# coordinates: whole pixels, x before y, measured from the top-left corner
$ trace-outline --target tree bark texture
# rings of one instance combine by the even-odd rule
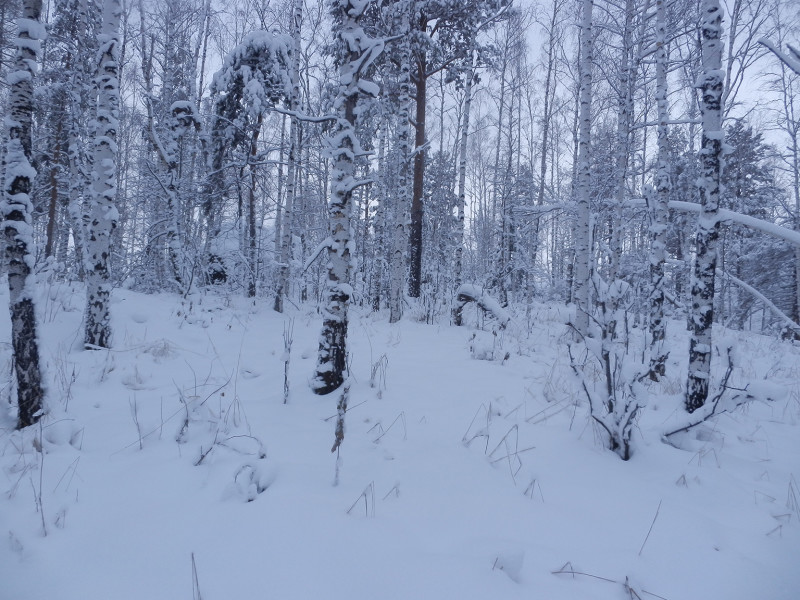
[[[356,180],[356,156],[363,154],[356,131],[356,107],[362,94],[376,94],[378,86],[365,79],[366,71],[382,50],[382,45],[366,35],[358,22],[369,4],[358,0],[337,0],[333,6],[334,29],[339,67],[339,80],[337,97],[334,106],[337,112],[336,129],[331,140],[332,153],[331,193],[328,211],[329,222],[328,261],[322,311],[323,321],[319,344],[316,372],[312,381],[312,390],[318,394],[330,393],[342,385],[346,368],[347,350],[348,310],[352,292],[351,281],[353,268],[352,255],[352,192],[359,184]]]
[[[696,252],[691,293],[690,324],[691,332],[689,356],[689,366],[685,408],[690,413],[703,406],[708,396],[711,370],[712,346],[712,333],[715,275],[720,224],[718,216],[720,196],[720,178],[723,165],[722,149],[724,138],[722,127],[722,110],[723,84],[721,31],[722,11],[719,0],[702,0],[701,11],[702,69],[699,85],[701,92],[702,142],[700,153],[701,171],[698,183],[701,205],[696,242]]]
[[[109,348],[111,343],[110,300],[111,286],[109,272],[111,237],[118,220],[118,212],[115,206],[117,165],[117,147],[116,138],[119,121],[119,28],[121,13],[120,0],[104,0],[102,28],[98,38],[99,45],[96,81],[98,92],[93,169],[93,191],[87,239],[89,268],[87,275],[87,300],[85,342],[87,348]]]
[[[589,329],[591,257],[590,198],[591,184],[590,157],[592,82],[592,66],[593,44],[592,17],[593,5],[592,0],[582,0],[580,44],[580,75],[578,129],[577,182],[575,188],[577,208],[577,220],[575,228],[574,302],[576,306],[575,327],[580,334],[587,335]]]
[[[44,393],[40,368],[34,298],[35,277],[32,271],[34,260],[31,193],[36,171],[31,165],[32,149],[33,78],[45,31],[40,21],[42,0],[24,0],[22,10],[22,18],[18,20],[18,33],[14,63],[7,76],[9,87],[8,112],[5,120],[6,142],[4,194],[0,211],[3,221],[5,256],[8,271],[9,301],[14,367],[17,381],[18,429],[37,423],[40,416]]]

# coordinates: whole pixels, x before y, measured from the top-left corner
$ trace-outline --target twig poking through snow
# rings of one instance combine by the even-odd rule
[[[652,531],[660,511],[661,505],[663,500],[664,499],[660,500],[655,514],[652,522],[645,538],[639,551],[638,555],[641,556],[641,555],[646,544]]]

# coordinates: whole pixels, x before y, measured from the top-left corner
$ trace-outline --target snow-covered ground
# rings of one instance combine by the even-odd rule
[[[49,384],[50,413],[37,428],[17,433],[4,384],[0,443],[0,600],[310,599],[539,599],[796,600],[800,595],[800,348],[765,337],[725,333],[738,363],[730,385],[758,382],[776,400],[751,403],[675,441],[682,449],[663,443],[660,434],[678,416],[688,342],[679,322],[671,323],[671,379],[653,387],[634,434],[634,456],[626,463],[604,447],[566,359],[563,307],[542,304],[533,311],[530,335],[518,322],[503,334],[415,322],[411,317],[389,326],[387,316],[354,311],[350,328],[352,388],[339,466],[332,452],[338,394],[318,398],[309,391],[321,319],[308,307],[284,317],[269,310],[269,303],[200,295],[189,301],[116,290],[112,309],[116,344],[112,351],[81,351],[83,289],[54,283],[40,304],[42,352]],[[292,319],[289,403],[283,404],[284,335]],[[9,324],[0,323],[0,364],[6,381],[10,372]]]

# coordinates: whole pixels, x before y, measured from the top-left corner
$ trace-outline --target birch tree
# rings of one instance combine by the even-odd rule
[[[574,300],[576,307],[575,327],[580,334],[585,335],[589,334],[591,241],[590,212],[591,176],[590,165],[592,78],[593,33],[592,22],[593,0],[582,0],[581,9],[579,69],[580,75],[578,123],[579,127],[576,186],[575,190],[577,209],[577,222],[575,228]]]
[[[40,369],[34,294],[35,290],[35,276],[32,271],[34,260],[34,248],[31,193],[36,171],[32,165],[32,151],[33,81],[45,31],[40,21],[42,0],[24,0],[22,8],[22,17],[18,21],[18,32],[15,44],[15,58],[6,78],[9,89],[8,111],[5,120],[6,145],[4,194],[0,210],[2,216],[6,264],[8,275],[11,332],[17,388],[18,428],[26,427],[37,422],[40,417],[44,393]]]
[[[99,47],[96,80],[98,90],[92,180],[92,197],[87,235],[89,270],[87,274],[87,300],[85,342],[87,349],[111,347],[110,302],[111,284],[109,274],[111,236],[117,224],[118,212],[115,206],[115,199],[117,188],[117,148],[116,139],[119,122],[119,28],[121,12],[120,0],[104,0],[101,32],[98,37]]]
[[[300,124],[297,113],[300,106],[300,41],[303,12],[303,0],[294,0],[291,20],[292,54],[290,71],[291,87],[288,102],[291,113],[290,117],[288,162],[285,194],[281,222],[282,231],[280,247],[278,282],[274,303],[274,310],[279,313],[284,311],[284,296],[288,294],[293,227],[294,199],[296,195],[297,183],[297,165],[299,158],[298,140]]]
[[[668,205],[671,189],[668,130],[669,110],[667,95],[667,79],[666,0],[656,0],[655,60],[656,64],[656,99],[658,115],[657,143],[658,147],[654,191],[647,197],[650,204],[650,251],[649,264],[651,291],[649,295],[649,327],[651,336],[649,377],[656,381],[665,375],[667,352],[664,345],[666,330],[666,321],[664,313],[664,266],[666,258],[666,234],[668,219]]]
[[[316,370],[312,383],[312,390],[319,395],[330,393],[342,385],[346,366],[347,350],[348,309],[352,294],[351,277],[353,269],[352,254],[352,191],[361,183],[356,180],[356,158],[363,153],[356,131],[357,107],[361,97],[378,95],[378,85],[366,79],[368,69],[383,50],[383,42],[369,37],[359,23],[370,0],[333,0],[332,9],[336,54],[339,72],[337,95],[334,104],[336,115],[335,130],[330,140],[332,151],[331,188],[329,206],[329,238],[327,242],[327,272],[322,309],[323,319]]]
[[[401,0],[395,4],[395,26],[397,34],[401,37],[398,43],[397,59],[399,64],[397,107],[395,129],[395,146],[398,160],[397,171],[397,182],[393,206],[392,233],[389,292],[390,324],[399,321],[403,311],[404,289],[408,236],[407,215],[411,202],[411,137],[412,129],[410,114],[412,100],[411,93],[411,70],[412,66],[410,12],[412,3],[408,0]]]
[[[701,104],[702,138],[700,155],[701,161],[701,172],[698,182],[701,205],[696,240],[696,255],[694,264],[689,321],[691,330],[688,377],[685,408],[690,413],[703,406],[708,396],[711,370],[712,346],[712,327],[714,312],[714,291],[720,221],[718,216],[720,196],[720,181],[723,164],[722,150],[724,138],[722,126],[723,73],[722,68],[722,12],[719,0],[702,0],[701,13],[702,70],[698,82],[702,96]]]

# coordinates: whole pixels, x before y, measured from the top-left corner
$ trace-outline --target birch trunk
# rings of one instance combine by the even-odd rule
[[[709,390],[712,352],[712,331],[715,275],[719,229],[720,178],[723,165],[722,149],[724,138],[722,127],[722,110],[723,84],[721,31],[722,12],[719,0],[702,0],[701,7],[702,69],[699,84],[702,95],[701,108],[702,122],[701,172],[698,182],[701,205],[696,242],[696,253],[691,294],[690,321],[691,332],[687,389],[685,401],[686,410],[691,413],[705,404]]]
[[[650,268],[651,289],[649,297],[649,326],[651,335],[649,377],[656,382],[665,375],[668,352],[665,347],[666,321],[664,313],[664,268],[666,257],[666,237],[668,218],[668,204],[671,187],[669,160],[668,129],[669,111],[667,93],[666,0],[656,0],[656,28],[655,32],[656,52],[656,99],[658,115],[657,140],[658,147],[654,193],[650,199]]]
[[[281,224],[282,228],[281,247],[279,262],[278,283],[274,304],[274,310],[280,313],[284,312],[284,298],[288,292],[293,231],[294,200],[296,195],[297,183],[298,139],[299,121],[296,114],[300,105],[300,48],[303,0],[295,0],[293,9],[292,22],[292,30],[293,50],[291,73],[291,92],[289,100],[290,109],[293,113],[290,117],[288,162],[283,216]]]
[[[93,195],[89,215],[88,242],[87,246],[90,268],[87,274],[87,302],[85,344],[87,348],[109,348],[111,343],[110,300],[111,287],[108,267],[111,237],[118,221],[118,213],[114,203],[116,193],[117,151],[116,137],[119,121],[119,85],[118,74],[119,28],[121,12],[120,0],[105,0],[103,6],[102,30],[99,36],[98,67],[96,79],[98,94],[93,169]]]
[[[455,251],[454,286],[455,290],[459,289],[463,282],[463,252],[465,228],[466,188],[466,170],[468,141],[472,100],[472,93],[476,70],[475,41],[474,37],[470,40],[471,50],[469,54],[470,66],[466,76],[466,82],[464,96],[463,120],[459,148],[458,193]],[[453,311],[453,321],[456,326],[462,325],[462,315],[463,303],[456,301]]]
[[[34,246],[32,220],[33,205],[30,196],[36,172],[31,164],[32,150],[33,79],[45,31],[40,21],[42,0],[25,0],[22,9],[22,18],[18,20],[18,33],[14,63],[6,78],[9,88],[8,113],[5,120],[6,142],[4,195],[0,211],[2,217],[9,290],[9,303],[15,374],[17,381],[18,429],[37,423],[40,418],[44,393],[40,369],[34,298],[35,276],[32,271],[34,260]]]
[[[592,17],[593,0],[583,0],[582,4],[580,44],[580,78],[578,123],[579,127],[575,193],[577,206],[577,219],[575,234],[574,300],[576,307],[575,327],[580,334],[585,336],[589,334],[591,237],[590,220],[590,197],[591,179],[589,153],[590,149],[592,86],[592,66],[593,44]]]
[[[397,188],[393,205],[392,250],[390,265],[390,292],[389,296],[390,324],[400,320],[403,310],[403,293],[405,280],[406,250],[408,242],[407,213],[412,195],[411,180],[411,132],[410,109],[412,100],[411,91],[410,2],[399,2],[397,6],[398,29],[403,36],[399,44],[398,55],[400,70],[397,102],[398,106],[395,129],[396,133],[396,146],[399,160],[397,176]]]
[[[363,153],[356,133],[357,105],[362,94],[376,94],[378,86],[365,79],[365,72],[382,50],[382,44],[369,38],[360,26],[359,21],[369,3],[362,0],[336,0],[332,9],[339,67],[338,92],[334,107],[337,111],[336,130],[331,141],[332,153],[331,193],[329,205],[329,236],[327,273],[322,310],[323,322],[320,338],[316,371],[311,384],[313,391],[318,394],[330,393],[342,385],[346,368],[347,350],[348,310],[352,293],[352,194],[357,185],[355,157]]]
[[[86,201],[86,192],[88,185],[86,168],[83,160],[81,144],[81,119],[83,114],[82,99],[83,90],[86,86],[86,62],[80,50],[75,57],[71,76],[69,96],[69,122],[67,155],[69,164],[69,194],[67,211],[73,235],[78,278],[84,280],[87,269],[88,259],[86,252],[86,228],[83,217],[83,206]],[[79,0],[78,5],[78,15],[76,15],[76,38],[81,41],[85,38],[88,19],[87,0]],[[83,44],[79,40],[78,45],[82,48]]]

